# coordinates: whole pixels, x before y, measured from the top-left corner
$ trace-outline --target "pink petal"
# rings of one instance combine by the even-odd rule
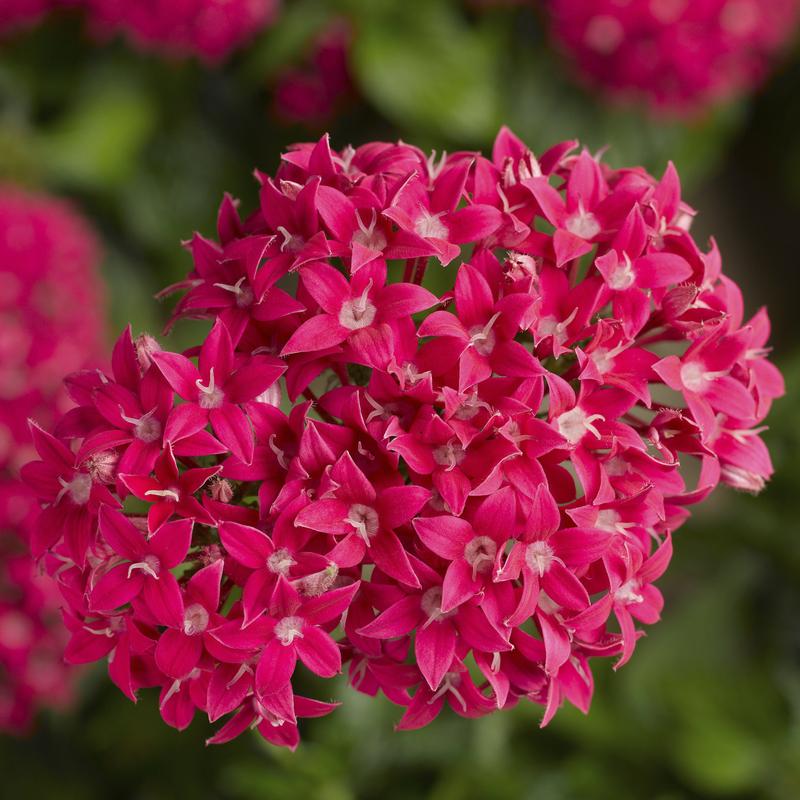
[[[438,623],[434,622],[426,628],[420,628],[417,632],[415,642],[415,654],[418,666],[431,689],[435,691],[450,668],[455,654],[456,640],[456,635],[452,625],[448,623]]]
[[[193,401],[198,395],[197,381],[202,379],[196,366],[183,355],[164,351],[152,352],[152,359],[161,373],[176,393],[185,400]]]
[[[99,510],[99,529],[102,536],[115,552],[121,556],[132,561],[137,561],[145,551],[145,543],[144,536],[123,513],[106,505],[102,505]]]
[[[294,672],[297,659],[297,655],[294,646],[285,646],[278,639],[273,639],[264,647],[257,666],[255,676],[255,682],[256,690],[259,695],[266,695],[273,694],[282,689],[289,683]]]
[[[157,666],[165,675],[177,679],[183,678],[189,674],[197,664],[202,653],[202,636],[188,636],[181,631],[169,627],[160,637],[155,650],[155,658]]]
[[[282,356],[297,353],[320,351],[341,344],[348,336],[350,331],[338,323],[334,317],[326,314],[320,314],[304,322],[293,334],[281,352]]]
[[[444,577],[441,608],[444,613],[449,612],[477,594],[481,587],[481,581],[472,575],[472,568],[462,556],[453,561],[448,567]]]
[[[144,581],[141,571],[134,571],[128,579],[129,564],[120,564],[105,573],[95,585],[90,593],[89,602],[90,609],[101,611],[112,611],[125,605],[139,595]]]
[[[417,518],[413,524],[416,531],[423,543],[437,555],[447,559],[455,559],[463,556],[466,544],[476,536],[475,532],[470,524],[464,520],[450,515],[444,516]]]
[[[385,639],[393,638],[407,635],[419,624],[422,614],[420,603],[420,596],[416,594],[408,595],[387,608],[371,622],[359,629],[358,633],[364,636]]]
[[[183,624],[184,606],[179,586],[175,577],[168,571],[162,569],[157,580],[149,578],[144,580],[142,595],[145,604],[150,612],[161,624],[175,628],[181,628]]]
[[[326,678],[332,677],[341,671],[341,651],[329,635],[316,626],[306,625],[303,630],[303,636],[295,641],[298,656],[306,667],[319,676]]]
[[[215,433],[232,454],[238,458],[245,464],[252,463],[255,445],[252,425],[242,410],[237,406],[230,403],[224,403],[221,407],[212,409],[209,413],[210,422]]]
[[[239,563],[252,569],[258,569],[266,566],[267,560],[274,550],[271,540],[264,532],[250,526],[234,522],[222,521],[218,528],[220,539],[226,551]]]
[[[184,519],[162,525],[156,533],[152,535],[147,544],[149,551],[158,556],[160,560],[162,570],[170,570],[185,560],[192,539],[193,527],[193,520]]]

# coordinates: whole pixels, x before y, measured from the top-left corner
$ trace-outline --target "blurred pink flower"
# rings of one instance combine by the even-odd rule
[[[303,64],[286,69],[279,74],[274,89],[274,108],[277,115],[289,123],[301,123],[310,127],[321,124],[329,120],[352,92],[353,88],[348,62],[349,49],[352,34],[347,22],[337,20],[326,28],[312,43],[311,52]]]
[[[221,61],[236,49],[247,43],[275,19],[281,0],[134,0],[84,0],[92,28],[103,37],[121,33],[142,49],[156,51],[172,57],[179,58],[195,55],[209,63]]]
[[[71,673],[62,660],[66,639],[59,611],[61,600],[57,585],[50,577],[34,575],[40,571],[27,552],[37,514],[35,493],[19,480],[19,467],[32,456],[31,437],[26,420],[29,416],[50,427],[69,404],[62,383],[57,377],[69,363],[75,370],[102,363],[105,316],[104,294],[97,270],[99,255],[96,240],[84,222],[66,203],[2,185],[0,195],[0,532],[0,728],[18,732],[26,729],[38,707],[64,705],[71,696]]]
[[[800,4],[795,0],[602,0],[544,0],[553,41],[574,63],[584,81],[602,87],[622,99],[644,100],[656,109],[687,113],[701,112],[713,105],[759,87],[795,33]]]

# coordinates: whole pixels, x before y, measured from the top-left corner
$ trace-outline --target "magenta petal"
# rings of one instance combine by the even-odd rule
[[[144,580],[141,571],[135,571],[128,577],[130,564],[119,564],[103,575],[93,588],[89,598],[89,607],[94,610],[101,611],[112,611],[130,602],[140,593]]]
[[[122,512],[104,505],[99,509],[99,529],[101,534],[106,541],[119,555],[132,561],[136,561],[145,551],[145,543],[144,536]]]
[[[408,586],[419,588],[419,581],[412,567],[405,549],[395,533],[388,531],[381,531],[372,540],[369,550],[376,565],[387,574]]]
[[[250,526],[235,522],[222,521],[218,528],[220,539],[225,549],[235,561],[254,570],[267,566],[267,560],[274,550],[272,543],[266,533]]]
[[[425,517],[414,520],[414,527],[425,546],[441,557],[452,560],[463,556],[465,546],[476,535],[471,525],[465,520],[452,516]]]
[[[183,403],[173,408],[167,418],[164,433],[164,439],[169,442],[175,443],[204,429],[208,420],[208,413],[193,403]]]
[[[322,350],[335,346],[343,342],[349,336],[349,330],[338,323],[335,318],[326,314],[321,314],[306,321],[295,331],[281,352],[283,356],[296,353],[310,352]]]
[[[150,613],[163,625],[176,628],[182,628],[184,611],[183,599],[176,578],[169,572],[162,569],[158,579],[147,578],[144,582],[142,597]]]
[[[220,592],[224,561],[220,559],[197,571],[190,579],[187,585],[187,594],[192,601],[200,603],[207,611],[212,612],[217,610],[220,600]]]
[[[303,636],[295,641],[298,656],[306,667],[319,676],[326,678],[332,677],[341,671],[341,653],[337,645],[324,631],[317,627],[308,625],[304,627]]]
[[[544,642],[546,655],[545,660],[545,671],[551,675],[555,675],[558,670],[569,658],[571,650],[570,640],[565,628],[548,615],[539,613],[536,619],[542,634],[542,638]]]
[[[162,571],[174,568],[185,559],[191,543],[193,530],[193,521],[189,519],[183,519],[162,525],[149,539],[147,545],[149,550],[160,558]]]
[[[389,284],[379,291],[378,302],[382,319],[393,319],[410,316],[438,304],[438,298],[426,289],[415,284],[405,283]]]
[[[382,639],[388,639],[407,635],[418,625],[423,615],[418,594],[408,595],[387,608],[371,622],[358,630],[360,635]]]
[[[455,654],[456,636],[453,626],[448,622],[441,623],[435,622],[418,630],[415,641],[415,653],[418,665],[430,688],[435,691],[450,668]]]
[[[252,684],[252,674],[244,670],[235,681],[234,679],[239,672],[239,665],[219,664],[214,671],[209,682],[207,698],[207,711],[210,722],[214,722],[237,708],[243,701]]]
[[[542,587],[555,602],[564,607],[572,610],[581,611],[589,606],[590,600],[586,589],[574,573],[557,561],[553,561],[549,569],[541,579]]]
[[[346,521],[350,506],[340,500],[330,499],[313,502],[301,510],[295,519],[295,525],[330,534],[345,535],[354,531],[354,527]]]
[[[224,403],[221,407],[213,409],[208,413],[212,427],[222,443],[226,445],[233,455],[240,459],[246,465],[252,463],[255,445],[252,425],[242,410],[237,406],[230,403]]]
[[[289,683],[294,672],[297,659],[295,647],[283,645],[279,640],[273,639],[263,649],[256,669],[255,678],[256,691],[260,695],[266,695],[273,694],[282,689]]]
[[[179,630],[169,628],[161,635],[155,650],[155,658],[158,668],[169,677],[180,679],[188,675],[197,664],[202,653],[202,638],[198,636],[188,636]]]
[[[312,597],[306,600],[303,605],[303,617],[311,624],[318,625],[340,619],[351,603],[360,586],[360,580],[354,583],[330,590],[316,597]]]
[[[382,524],[389,528],[394,529],[410,521],[424,506],[430,498],[430,491],[423,487],[415,486],[399,486],[382,490],[378,495],[377,510]]]
[[[443,589],[441,607],[444,613],[452,610],[472,597],[480,591],[481,583],[477,578],[473,578],[472,568],[462,556],[451,562],[446,571],[442,588]]]
[[[197,381],[202,379],[196,366],[183,355],[162,351],[152,353],[153,360],[161,373],[176,393],[185,400],[194,400],[198,394]]]

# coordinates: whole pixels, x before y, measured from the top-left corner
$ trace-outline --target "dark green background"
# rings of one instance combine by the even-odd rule
[[[135,707],[112,688],[102,670],[86,673],[73,714],[43,719],[29,740],[0,739],[0,795],[23,798],[313,798],[317,800],[384,798],[587,800],[710,798],[800,799],[800,355],[797,239],[800,231],[800,60],[791,56],[760,95],[687,122],[652,118],[642,109],[622,109],[577,90],[547,48],[536,14],[526,9],[477,14],[450,0],[288,0],[280,23],[220,69],[208,70],[195,63],[172,64],[133,52],[120,42],[93,48],[75,19],[56,20],[0,46],[0,178],[73,197],[95,224],[104,239],[115,330],[130,319],[138,329],[158,330],[165,314],[150,295],[188,270],[191,262],[178,244],[196,229],[211,234],[218,201],[226,190],[242,198],[246,210],[255,203],[254,165],[270,172],[285,144],[318,136],[322,130],[286,128],[270,111],[270,87],[284,67],[302,60],[313,37],[335,13],[349,14],[356,35],[351,60],[357,93],[330,126],[335,146],[397,136],[430,149],[488,148],[499,124],[508,123],[537,150],[576,135],[592,149],[609,144],[608,160],[615,165],[641,163],[659,173],[671,157],[683,177],[685,199],[700,211],[695,230],[718,238],[727,272],[744,285],[750,311],[768,302],[775,325],[775,356],[789,376],[789,396],[777,404],[767,436],[779,473],[763,496],[754,499],[721,489],[676,536],[676,558],[662,583],[667,601],[664,619],[639,644],[633,661],[618,673],[598,663],[595,702],[588,718],[568,707],[542,732],[534,705],[472,722],[445,715],[423,732],[393,734],[400,710],[335,686],[344,706],[331,717],[303,725],[304,743],[295,755],[266,746],[253,734],[221,748],[204,749],[208,728],[201,720],[180,735],[159,722],[154,694],[145,692]]]

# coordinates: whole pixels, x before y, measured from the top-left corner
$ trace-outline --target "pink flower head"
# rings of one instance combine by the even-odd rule
[[[621,3],[616,0],[549,0],[546,4],[552,35],[557,45],[575,64],[584,80],[623,98],[644,99],[657,109],[681,112],[696,112],[758,86],[765,78],[776,56],[786,47],[795,30],[799,6],[796,0],[637,0]]]
[[[279,6],[278,0],[140,0],[134,3],[127,0],[84,0],[91,25],[98,33],[107,36],[120,32],[142,49],[157,51],[178,58],[194,55],[209,63],[218,62],[251,39],[274,20]]]
[[[276,745],[297,746],[300,719],[330,713],[335,706],[294,693],[303,670],[328,679],[345,669],[354,688],[406,708],[397,727],[410,730],[431,722],[445,706],[470,719],[529,700],[542,706],[545,725],[565,700],[587,712],[593,691],[592,659],[630,660],[645,626],[657,622],[664,602],[655,584],[669,564],[674,531],[720,482],[752,492],[761,489],[773,471],[761,434],[772,401],[784,392],[780,373],[767,360],[768,319],[763,309],[746,321],[740,291],[722,272],[719,250],[699,248],[673,166],[658,180],[640,169],[615,171],[570,141],[537,156],[504,128],[489,159],[477,153],[430,156],[407,144],[373,143],[335,153],[326,138],[289,149],[275,175],[259,174],[261,206],[243,221],[229,196],[221,203],[217,243],[194,237],[192,274],[169,291],[183,291],[171,323],[197,316],[214,322],[205,340],[181,354],[122,333],[109,372],[75,375],[67,380],[75,405],[51,436],[35,428],[39,460],[25,468],[45,508],[36,547],[62,587],[71,637],[66,656],[75,663],[110,657],[110,676],[127,696],[157,685],[164,721],[182,729],[198,710],[222,725],[209,742],[226,742],[252,726]]]
[[[85,459],[78,466],[76,456],[35,425],[31,431],[26,420],[31,417],[49,428],[69,404],[63,384],[52,376],[69,364],[74,371],[102,363],[105,308],[103,291],[97,268],[99,257],[97,243],[85,222],[64,202],[5,186],[0,187],[0,516],[2,531],[0,550],[0,730],[22,733],[29,726],[38,707],[62,707],[71,700],[72,675],[61,657],[67,638],[60,617],[61,596],[54,581],[29,557],[29,545],[38,557],[61,535],[51,527],[69,519],[70,542],[63,547],[77,557],[85,556],[91,507],[101,495],[93,491],[94,475],[109,475],[116,457],[101,449],[84,451]],[[31,486],[20,481],[20,468],[40,448],[49,458],[48,467],[30,474]],[[37,494],[55,503],[49,514],[37,511]]]
[[[289,68],[279,74],[274,90],[274,110],[281,119],[291,123],[299,123],[312,127],[328,120],[342,104],[353,89],[348,60],[349,51],[352,35],[346,20],[334,20],[312,41],[311,52],[300,66]]]

